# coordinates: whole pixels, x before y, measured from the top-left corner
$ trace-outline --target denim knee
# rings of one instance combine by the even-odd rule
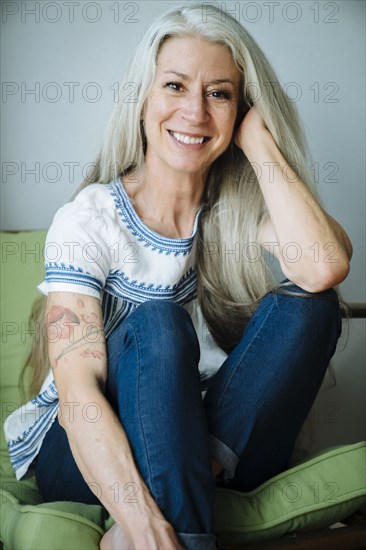
[[[144,302],[137,306],[135,310],[125,319],[129,321],[135,318],[141,318],[154,316],[157,318],[171,318],[175,320],[181,319],[190,322],[191,320],[190,315],[183,306],[171,300],[153,299]]]
[[[143,330],[147,338],[151,331],[151,341],[156,343],[160,341],[165,342],[173,341],[177,346],[181,342],[183,342],[199,355],[199,345],[197,335],[190,316],[184,307],[172,301],[160,300],[151,300],[143,303],[126,319],[126,323],[134,326],[138,326]],[[155,349],[159,352],[159,347],[155,345]]]
[[[338,340],[342,330],[342,319],[340,306],[337,292],[333,287],[320,292],[312,293],[303,289],[294,283],[290,285],[277,289],[269,294],[273,294],[279,305],[283,301],[292,305],[294,311],[299,313],[299,321],[303,324],[305,328],[308,323],[324,323],[335,328],[335,335]]]
[[[180,305],[172,301],[158,300],[150,300],[141,304],[115,329],[108,339],[109,352],[115,357],[131,346],[135,347],[139,353],[149,358],[149,362],[156,367],[167,363],[171,364],[175,357],[189,353],[194,361],[198,365],[200,354],[198,338],[189,313]]]

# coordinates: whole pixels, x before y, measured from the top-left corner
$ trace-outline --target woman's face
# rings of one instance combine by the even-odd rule
[[[181,173],[197,173],[207,169],[209,165],[225,151],[231,140],[237,113],[239,90],[240,74],[227,47],[221,44],[210,43],[197,36],[168,38],[159,51],[156,75],[152,89],[146,101],[143,114],[147,141],[146,163],[151,162]]]

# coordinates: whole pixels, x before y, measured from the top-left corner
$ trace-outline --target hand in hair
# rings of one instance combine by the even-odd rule
[[[264,133],[268,133],[268,130],[256,106],[252,106],[245,114],[236,131],[234,138],[234,142],[245,154],[246,144],[251,140],[253,140],[253,137],[257,137]]]

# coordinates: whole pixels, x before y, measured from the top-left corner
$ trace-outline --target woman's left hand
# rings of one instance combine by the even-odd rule
[[[252,106],[246,113],[243,118],[240,124],[235,133],[234,138],[234,143],[245,153],[246,144],[255,137],[259,135],[264,132],[268,134],[268,130],[256,106]]]

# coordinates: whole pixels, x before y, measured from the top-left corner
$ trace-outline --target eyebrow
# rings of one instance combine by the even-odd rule
[[[163,72],[165,73],[163,74],[174,74],[184,80],[188,80],[188,81],[192,80],[189,76],[174,70],[168,70]],[[229,83],[235,86],[235,82],[229,78],[225,78],[223,79],[215,79],[208,82],[208,83],[212,84]]]

